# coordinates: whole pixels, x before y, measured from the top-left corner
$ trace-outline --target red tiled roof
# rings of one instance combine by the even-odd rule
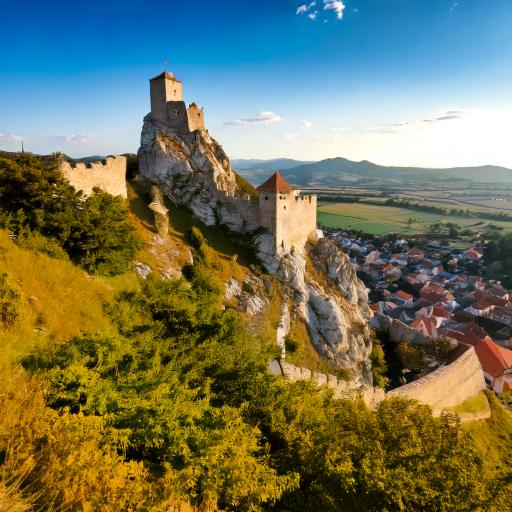
[[[401,290],[399,290],[393,294],[395,295],[395,296],[405,300],[411,300],[413,299],[413,295],[410,294]]]
[[[150,81],[152,81],[158,79],[163,78],[177,82],[181,82],[180,83],[182,82],[176,78],[171,72],[165,71],[160,74],[150,79]]]
[[[293,191],[291,187],[281,175],[279,172],[275,172],[270,178],[257,188],[258,191],[273,191],[288,192]]]
[[[475,346],[475,350],[482,366],[483,370],[487,373],[495,377],[502,375],[507,370],[512,369],[512,351],[504,348],[498,345],[489,339],[486,339]]]

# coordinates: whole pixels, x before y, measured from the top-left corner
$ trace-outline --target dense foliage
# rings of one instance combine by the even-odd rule
[[[88,271],[110,275],[125,271],[134,256],[139,244],[128,221],[126,200],[97,190],[89,197],[85,198],[65,181],[59,170],[57,155],[47,163],[29,155],[21,154],[11,158],[0,158],[0,224],[10,229],[18,238],[20,245],[56,257],[69,257]]]
[[[486,266],[490,265],[497,262],[501,265],[501,270],[507,274],[512,274],[512,234],[495,234],[495,238],[487,244],[484,255],[484,259]]]
[[[334,400],[329,390],[319,390],[307,382],[291,384],[271,376],[265,367],[268,354],[257,338],[249,334],[235,311],[222,309],[220,289],[204,259],[196,258],[196,265],[189,269],[189,280],[161,282],[148,279],[140,290],[122,294],[108,310],[117,327],[117,335],[94,334],[72,339],[52,353],[40,353],[25,360],[24,365],[49,383],[46,402],[70,423],[73,417],[109,422],[107,431],[94,427],[96,442],[106,446],[107,453],[120,453],[133,468],[129,492],[139,489],[123,506],[128,510],[165,510],[184,502],[202,510],[376,511],[407,510],[478,510],[489,503],[493,490],[480,476],[481,462],[455,417],[448,415],[436,421],[427,407],[403,400],[386,401],[374,412],[361,402]],[[110,493],[109,473],[122,480],[129,471],[124,464],[114,471],[110,466],[100,488]],[[197,231],[190,235],[203,252],[206,242]]]

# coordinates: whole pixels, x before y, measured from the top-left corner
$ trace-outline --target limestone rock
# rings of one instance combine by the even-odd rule
[[[292,308],[295,315],[304,320],[310,337],[318,352],[333,362],[335,367],[349,370],[354,383],[360,385],[372,383],[370,356],[372,348],[368,323],[370,313],[365,285],[357,278],[354,268],[346,255],[327,239],[320,239],[310,252],[310,257],[319,274],[306,270],[306,255],[302,255],[299,251],[275,255],[268,248],[272,246],[271,234],[262,234],[255,237],[256,252],[267,271],[276,274],[285,292],[289,292],[293,301]],[[319,282],[318,275],[326,275],[328,287],[325,282]]]
[[[226,154],[218,142],[204,130],[199,130],[189,133],[177,133],[155,120],[149,115],[144,118],[140,147],[138,153],[140,174],[159,187],[163,194],[171,199],[175,204],[186,206],[207,225],[222,224],[226,226],[232,231],[242,233],[256,229],[258,222],[258,207],[239,190],[234,172]]]
[[[132,262],[132,263],[137,273],[144,279],[146,279],[148,275],[152,272],[152,270],[150,266],[141,262],[135,261]]]

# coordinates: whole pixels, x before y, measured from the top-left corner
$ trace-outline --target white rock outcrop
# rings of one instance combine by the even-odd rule
[[[273,255],[268,248],[272,246],[271,235],[263,233],[256,238],[256,250],[258,256],[267,270],[276,274],[285,289],[292,297],[294,313],[305,321],[310,338],[319,353],[333,362],[336,368],[349,370],[353,381],[360,384],[372,384],[370,357],[372,347],[368,322],[370,314],[366,289],[364,285],[357,277],[354,269],[347,256],[328,239],[322,238],[311,248],[308,255],[303,255],[298,250],[287,254]],[[315,270],[306,271],[306,257],[311,257]]]
[[[176,133],[147,115],[144,120],[141,138],[141,145],[138,152],[139,168],[141,175],[161,187],[162,192],[176,204],[186,206],[207,225],[222,224],[235,232],[251,231],[257,227],[257,205],[249,200],[239,189],[229,159],[219,143],[204,130],[199,130],[189,133]]]

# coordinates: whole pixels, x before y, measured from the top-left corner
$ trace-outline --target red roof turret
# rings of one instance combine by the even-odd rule
[[[257,188],[258,191],[279,192],[290,192],[293,190],[290,186],[282,176],[279,172],[275,172],[270,178]]]

